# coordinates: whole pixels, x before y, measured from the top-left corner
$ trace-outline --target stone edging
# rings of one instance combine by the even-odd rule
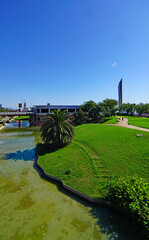
[[[95,206],[104,207],[114,211],[128,218],[129,218],[123,210],[119,208],[117,208],[111,205],[106,201],[99,199],[92,198],[85,194],[74,189],[69,186],[65,185],[61,179],[46,173],[42,167],[38,163],[38,156],[36,153],[35,162],[34,160],[34,165],[40,172],[40,173],[44,179],[52,181],[60,186],[63,190],[72,195],[86,202]]]

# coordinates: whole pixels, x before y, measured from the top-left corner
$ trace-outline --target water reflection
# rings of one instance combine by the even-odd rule
[[[29,121],[16,121],[14,122],[10,122],[4,127],[9,128],[16,128],[21,127],[21,128],[25,127],[29,127],[30,125]]]

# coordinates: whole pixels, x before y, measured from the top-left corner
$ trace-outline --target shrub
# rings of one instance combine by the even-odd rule
[[[89,119],[86,113],[84,112],[80,109],[79,110],[79,111],[74,113],[74,124],[77,125],[81,125],[86,123],[90,120]]]
[[[142,237],[141,239],[148,239],[149,237],[149,186],[148,182],[144,179],[137,176],[132,176],[134,177],[126,177],[124,178],[122,177],[112,180],[110,185],[109,188],[108,199],[112,204],[121,208],[125,210],[126,213],[130,215],[135,222],[136,223],[140,226],[142,230],[142,234],[144,234],[145,238]]]

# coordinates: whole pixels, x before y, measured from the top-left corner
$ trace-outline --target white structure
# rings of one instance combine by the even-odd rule
[[[34,112],[36,119],[35,121],[38,122],[40,122],[45,115],[50,114],[51,114],[53,110],[57,110],[62,109],[60,110],[65,110],[69,113],[73,113],[77,111],[79,109],[79,105],[50,105],[49,103],[46,105],[35,105],[34,108]]]

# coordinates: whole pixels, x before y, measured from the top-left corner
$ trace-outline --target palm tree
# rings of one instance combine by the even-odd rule
[[[54,144],[58,146],[62,145],[62,144],[70,142],[74,134],[73,125],[71,124],[71,120],[69,114],[65,111],[58,110],[54,110],[51,115],[47,117],[44,119],[40,128],[41,134],[41,136],[44,141],[44,142],[48,142],[52,141],[52,144]]]

